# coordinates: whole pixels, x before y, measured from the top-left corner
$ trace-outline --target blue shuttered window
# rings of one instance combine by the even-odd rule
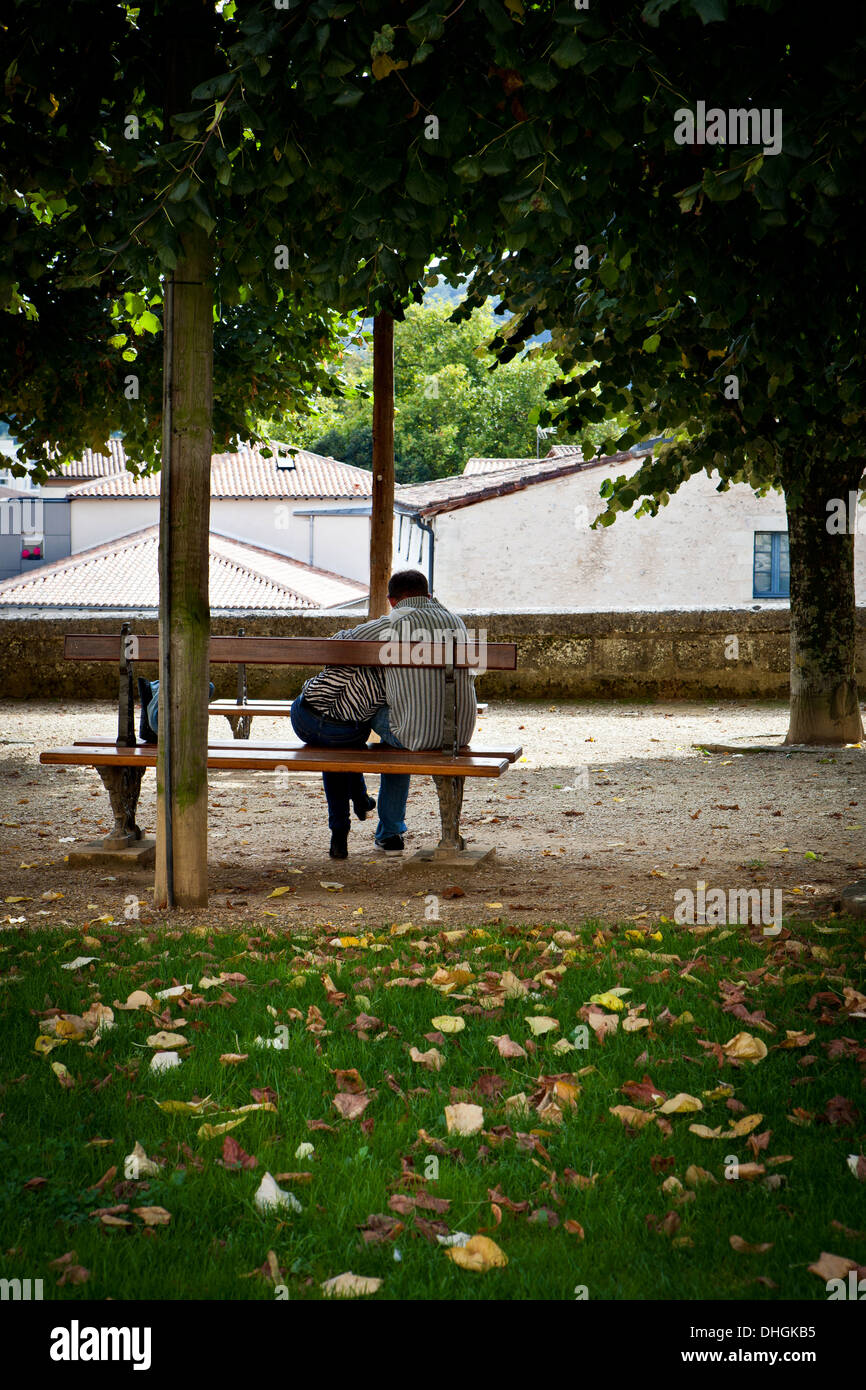
[[[753,598],[789,598],[790,592],[788,533],[784,532],[756,532],[754,540]]]

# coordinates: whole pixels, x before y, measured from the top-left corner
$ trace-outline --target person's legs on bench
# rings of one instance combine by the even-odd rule
[[[378,804],[379,819],[375,834],[375,844],[387,853],[400,853],[403,849],[403,836],[406,830],[405,813],[410,784],[409,774],[381,774]],[[387,705],[378,709],[372,718],[372,727],[385,745],[399,748],[404,747],[391,731]]]
[[[360,819],[359,805],[366,812],[365,802],[369,801],[363,776],[357,773],[341,773],[325,772],[322,777],[328,809],[328,824],[332,833],[329,854],[334,858],[346,858],[348,854],[347,840],[350,827],[350,801],[354,804]],[[310,746],[354,748],[364,747],[370,731],[370,725],[329,720],[318,714],[300,695],[292,704],[290,715],[292,726],[297,736]]]
[[[138,678],[138,686],[141,709],[139,728],[139,736],[145,743],[158,743],[159,680],[149,682],[142,678]],[[209,682],[209,699],[213,698],[215,690],[213,682]]]

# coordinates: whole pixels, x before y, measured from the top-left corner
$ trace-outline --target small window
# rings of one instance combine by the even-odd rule
[[[753,594],[754,598],[790,598],[789,564],[789,541],[787,532],[756,532],[754,545]]]

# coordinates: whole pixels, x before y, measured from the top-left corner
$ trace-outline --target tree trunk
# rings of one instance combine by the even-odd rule
[[[160,500],[160,661],[157,844],[155,899],[157,906],[201,907],[207,903],[207,753],[210,614],[209,607],[209,519],[212,440],[213,297],[211,241],[201,228],[189,223],[176,269],[166,284],[164,319],[164,420],[162,476]]]
[[[827,526],[840,507],[828,512],[828,502],[835,497],[848,510],[849,491],[856,490],[862,467],[857,468],[851,478],[805,478],[798,487],[786,490],[790,564],[790,722],[785,742],[794,744],[837,745],[860,742],[863,736],[856,678],[856,614],[854,580],[854,525],[837,531]]]
[[[387,611],[387,586],[391,571],[393,536],[394,483],[394,374],[393,319],[389,313],[378,313],[374,319],[373,342],[373,435],[372,466],[373,478],[370,545],[370,587],[368,616],[372,619],[380,616]]]

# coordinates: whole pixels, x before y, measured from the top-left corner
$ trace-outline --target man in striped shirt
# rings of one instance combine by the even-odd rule
[[[372,715],[371,725],[385,744],[415,750],[441,748],[445,713],[445,682],[443,669],[390,666],[375,669],[384,672],[386,703]],[[387,643],[441,640],[446,631],[466,635],[465,623],[429,595],[426,577],[418,570],[406,570],[391,575],[387,594],[392,614],[334,634],[338,637]],[[388,854],[399,854],[404,850],[405,812],[411,778],[402,774],[382,774],[378,803],[379,820],[375,835],[376,847]],[[477,710],[473,673],[466,668],[455,671],[457,715],[456,728],[458,745],[469,745],[475,725]]]

